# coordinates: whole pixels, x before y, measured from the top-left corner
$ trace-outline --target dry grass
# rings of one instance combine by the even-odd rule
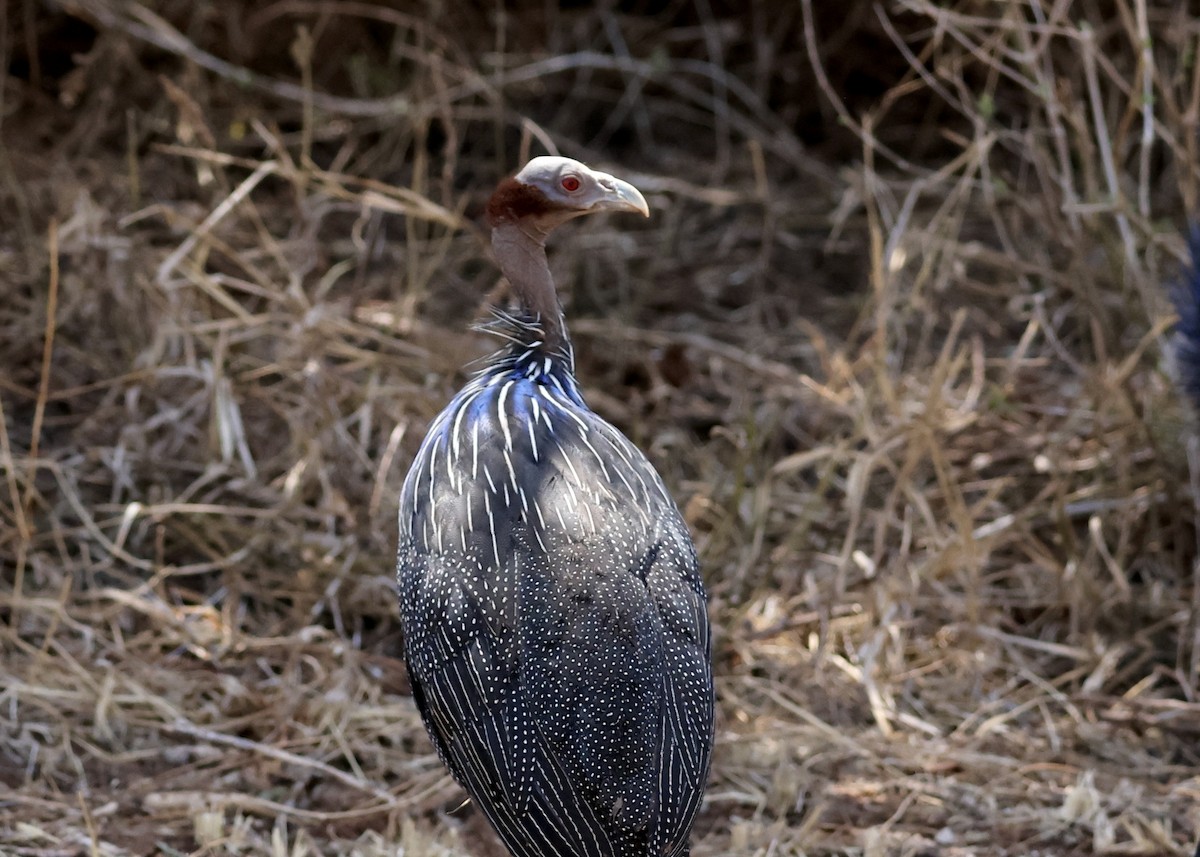
[[[719,747],[695,855],[879,855],[1188,854],[1200,823],[1200,579],[1196,561],[1200,457],[1167,367],[1163,283],[1179,266],[1180,228],[1200,202],[1200,24],[1172,2],[837,4],[750,4],[746,12],[669,2],[661,13],[508,11],[432,3],[403,14],[367,4],[293,0],[251,6],[78,0],[55,12],[24,0],[0,31],[6,78],[0,108],[0,653],[0,852],[13,855],[500,854],[435,758],[406,689],[392,586],[395,495],[425,426],[490,344],[466,331],[496,280],[474,216],[494,180],[545,145],[621,171],[646,191],[656,215],[647,225],[593,223],[560,240],[556,258],[591,403],[651,453],[688,512],[712,595],[720,702]]]

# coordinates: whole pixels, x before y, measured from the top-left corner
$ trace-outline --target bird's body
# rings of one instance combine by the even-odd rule
[[[517,315],[499,315],[495,327],[510,343],[447,407],[433,424],[412,466],[401,497],[398,567],[406,650],[415,698],[441,759],[478,804],[515,857],[679,857],[688,853],[688,836],[703,794],[712,746],[713,690],[705,597],[689,532],[661,479],[638,449],[586,406],[575,381],[571,348],[554,301],[552,308],[541,294],[522,294],[541,285],[546,220],[524,221],[519,207],[492,214],[498,258],[521,302]]]

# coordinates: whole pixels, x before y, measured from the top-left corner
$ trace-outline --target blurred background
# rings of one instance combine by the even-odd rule
[[[556,235],[551,251],[589,404],[643,447],[666,478],[698,541],[717,636],[718,746],[694,855],[867,855],[1191,854],[1200,820],[1200,575],[1197,571],[1197,460],[1193,414],[1172,380],[1168,285],[1179,277],[1200,181],[1200,20],[1182,3],[1142,0],[783,3],[677,0],[535,3],[9,1],[0,26],[0,738],[0,852],[16,855],[503,855],[436,758],[408,693],[393,587],[396,495],[426,425],[496,343],[471,330],[497,292],[481,209],[495,183],[533,155],[556,151],[622,176],[644,191],[654,216],[589,222]]]

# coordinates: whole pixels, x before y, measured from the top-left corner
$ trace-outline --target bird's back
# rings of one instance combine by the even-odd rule
[[[634,445],[584,406],[574,385],[569,361],[524,354],[500,362],[462,391],[439,417],[414,463],[401,498],[399,574],[408,661],[415,695],[439,753],[517,857],[676,857],[687,853],[687,837],[703,793],[712,745],[713,694],[705,597],[687,528],[658,475]]]

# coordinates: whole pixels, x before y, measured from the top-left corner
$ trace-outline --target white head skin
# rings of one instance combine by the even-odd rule
[[[508,182],[502,183],[488,209],[495,225],[507,221],[520,221],[526,226],[545,234],[567,220],[589,213],[604,211],[627,211],[649,216],[649,208],[642,194],[632,185],[609,174],[593,170],[576,160],[558,156],[541,156],[532,159]]]
[[[604,210],[630,211],[649,216],[649,208],[642,194],[632,185],[609,174],[593,170],[576,160],[557,156],[540,156],[532,159],[515,177],[518,182],[538,188],[551,201],[573,211],[575,215]]]

